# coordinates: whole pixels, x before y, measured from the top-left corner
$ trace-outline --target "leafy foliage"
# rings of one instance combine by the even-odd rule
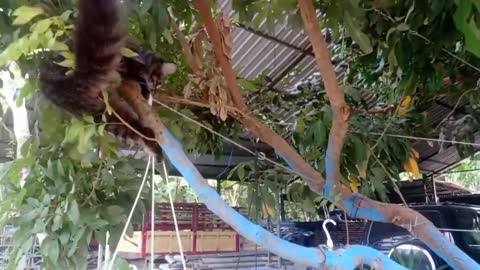
[[[450,170],[444,173],[437,176],[438,180],[450,182],[456,184],[474,192],[478,192],[480,189],[480,184],[478,180],[479,171],[478,170],[480,167],[479,155],[477,154],[470,158],[466,159],[456,166]]]
[[[348,0],[336,1],[322,0],[315,2],[322,13],[327,39],[332,38],[333,46],[331,52],[339,73],[343,75],[343,87],[348,101],[356,113],[351,122],[351,130],[346,140],[342,170],[345,181],[350,181],[351,190],[356,190],[359,182],[363,193],[386,199],[384,186],[406,168],[416,173],[416,161],[411,158],[410,144],[406,140],[385,136],[391,134],[431,137],[436,135],[437,125],[441,124],[445,126],[442,130],[453,130],[449,133],[442,132],[439,138],[473,142],[473,134],[479,127],[476,110],[478,99],[475,94],[479,77],[478,58],[472,45],[472,40],[479,41],[477,20],[478,6],[471,1],[366,1]],[[250,105],[260,117],[272,123],[278,132],[287,136],[305,158],[314,164],[322,172],[331,115],[321,81],[314,76],[294,89],[278,94],[265,87],[254,93],[254,103]],[[427,110],[446,95],[455,103],[460,97],[467,100],[467,115],[462,118],[440,123],[427,123]],[[260,1],[243,1],[234,6],[240,14],[257,9]],[[293,16],[298,16],[287,2],[271,1],[277,5],[275,13],[281,14],[283,9],[289,15],[287,19],[291,21]],[[468,146],[458,146],[459,153],[467,157],[474,149]],[[257,21],[268,20],[269,14],[258,12]],[[368,104],[363,96],[375,96],[374,103]],[[248,17],[240,15],[240,19],[247,18],[242,22],[252,27],[259,26],[248,22]],[[274,103],[279,107],[279,111],[271,111],[267,105]],[[295,119],[295,123],[284,122],[285,116]]]
[[[36,233],[47,233],[47,237],[42,243],[41,249],[46,268],[81,269],[85,262],[89,243],[93,237],[104,245],[107,230],[111,233],[110,244],[115,246],[141,181],[141,171],[145,165],[141,162],[135,163],[125,157],[118,157],[114,159],[103,159],[98,154],[100,149],[104,149],[103,153],[116,153],[116,148],[110,138],[104,136],[98,127],[92,123],[66,118],[53,108],[45,108],[39,123],[39,128],[44,131],[23,146],[24,158],[15,160],[6,166],[1,182],[6,187],[7,195],[1,205],[2,209],[16,209],[12,211],[2,211],[2,221],[11,223],[18,229],[15,236],[15,254],[9,262],[12,266],[29,247],[26,241],[31,241]],[[145,207],[141,202],[134,218],[140,223]],[[19,181],[24,168],[29,170],[25,185],[21,186]],[[58,129],[59,124],[63,126],[61,133]]]

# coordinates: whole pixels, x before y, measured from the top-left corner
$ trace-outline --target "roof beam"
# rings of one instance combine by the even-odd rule
[[[302,52],[302,54],[298,55],[289,65],[274,78],[272,80],[269,86],[270,87],[274,87],[294,68],[308,55],[310,55],[305,52]],[[307,50],[311,50],[313,46],[309,45],[307,46]]]
[[[460,106],[454,107],[447,103],[439,99],[435,99],[435,103],[443,107],[453,111],[454,114],[466,114],[464,106]]]
[[[314,55],[310,46],[305,49],[303,49],[294,45],[284,41],[278,38],[261,31],[253,29],[253,28],[240,23],[234,23],[234,25],[254,34],[266,39],[273,41],[287,47],[298,51],[302,53],[304,53],[308,55],[314,56]]]

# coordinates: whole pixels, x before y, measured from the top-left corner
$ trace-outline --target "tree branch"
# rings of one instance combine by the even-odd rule
[[[273,146],[277,154],[283,158],[292,169],[300,173],[311,189],[317,192],[321,192],[323,187],[324,181],[323,176],[307,163],[303,159],[296,150],[291,147],[281,136],[249,113],[232,115],[247,128],[257,137]],[[233,68],[228,58],[223,53],[220,35],[215,25],[212,17],[208,0],[196,0],[192,1],[199,11],[205,23],[205,27],[210,38],[215,54],[216,59],[221,68],[231,95],[235,106],[242,112],[249,112],[241,95]]]
[[[137,82],[125,81],[119,90],[121,95],[141,117],[143,125],[154,130],[156,139],[171,162],[186,180],[202,202],[215,214],[223,220],[244,237],[258,245],[263,246],[279,256],[299,264],[321,269],[340,269],[351,270],[366,264],[378,269],[406,270],[405,268],[392,261],[386,256],[373,248],[355,245],[347,248],[331,251],[297,245],[282,239],[252,222],[228,205],[200,174],[183,150],[181,145],[165,127],[158,117],[153,111],[141,94],[141,89]]]
[[[327,182],[324,188],[324,195],[329,194],[331,190],[336,184],[340,184],[341,175],[340,172],[340,159],[344,142],[348,127],[351,114],[349,106],[345,103],[344,94],[337,81],[335,72],[331,62],[331,58],[325,41],[318,26],[318,22],[313,5],[311,1],[304,1],[300,0],[298,2],[303,20],[315,55],[315,59],[320,70],[320,73],[324,82],[326,92],[331,105],[333,116],[326,155],[326,175]]]
[[[313,48],[317,64],[325,84],[327,95],[332,106],[333,115],[332,128],[330,132],[326,158],[327,183],[324,189],[324,195],[332,200],[330,188],[334,189],[341,197],[343,207],[351,216],[386,222],[392,222],[406,228],[430,247],[456,269],[476,269],[480,267],[476,262],[464,253],[456,246],[447,240],[433,224],[422,215],[408,208],[385,204],[370,200],[361,195],[352,193],[346,188],[340,185],[340,174],[339,170],[341,150],[347,130],[351,111],[344,101],[343,92],[338,85],[327,47],[319,26],[312,0],[297,0],[304,22],[305,28]],[[391,212],[397,212],[393,217],[388,217]]]
[[[200,74],[200,67],[194,59],[187,40],[182,32],[179,28],[176,22],[177,21],[172,20],[171,26],[176,35],[177,39],[181,45],[182,48],[187,59],[187,61],[192,70],[194,74]]]

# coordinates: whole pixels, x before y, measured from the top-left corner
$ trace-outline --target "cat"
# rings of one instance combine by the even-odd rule
[[[80,116],[84,114],[92,114],[96,122],[101,122],[106,106],[102,98],[102,91],[108,88],[116,72],[120,75],[122,81],[126,80],[138,82],[142,89],[142,95],[152,106],[152,97],[164,77],[176,72],[176,64],[166,62],[151,52],[143,51],[131,41],[127,40],[127,17],[124,0],[78,0],[78,15],[72,40],[67,43],[75,56],[75,65],[72,73],[69,68],[56,64],[63,60],[63,56],[54,52],[49,52],[42,62],[40,69],[39,82],[39,88],[45,97],[62,110],[75,116]],[[120,119],[113,115],[107,115],[105,130],[123,142],[141,145],[150,154],[154,155],[158,160],[162,160],[162,148],[155,142],[144,138],[125,125],[119,125]],[[128,104],[120,99],[111,99],[110,104],[117,114],[132,127],[144,136],[150,138],[155,137],[152,130],[142,125],[138,115],[132,110]],[[122,56],[122,49],[126,46],[139,55],[135,57],[128,57]]]

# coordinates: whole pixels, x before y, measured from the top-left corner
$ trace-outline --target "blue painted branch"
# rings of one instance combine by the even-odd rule
[[[245,217],[230,207],[207,182],[201,175],[187,156],[183,150],[181,145],[168,130],[164,129],[162,132],[161,146],[171,162],[187,181],[199,198],[209,209],[237,231],[241,235],[258,245],[266,248],[279,256],[299,264],[322,269],[339,269],[352,270],[359,266],[366,264],[373,266],[376,269],[385,269],[400,270],[405,268],[397,264],[380,252],[372,248],[363,246],[351,246],[347,248],[334,251],[328,251],[315,248],[310,248],[297,245],[282,239],[250,221]]]

